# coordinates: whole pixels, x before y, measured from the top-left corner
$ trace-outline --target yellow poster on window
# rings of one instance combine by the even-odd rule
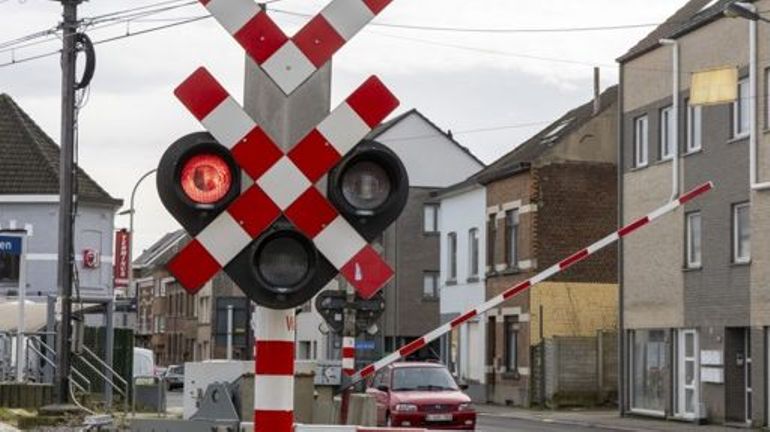
[[[711,105],[715,105],[735,102],[738,97],[738,69],[732,66],[717,69],[713,69],[697,72],[692,74],[690,101],[690,105],[694,106]]]

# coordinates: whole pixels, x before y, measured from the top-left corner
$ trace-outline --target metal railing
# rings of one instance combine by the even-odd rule
[[[87,354],[106,370],[110,372],[112,379],[109,378],[90,362],[87,360],[83,354],[76,354],[81,361],[88,366],[107,383],[108,383],[113,390],[119,393],[123,397],[124,407],[124,412],[127,416],[129,412],[129,404],[130,386],[127,380],[122,377],[108,364],[86,346],[82,346],[83,352]],[[115,383],[115,379],[123,386],[122,388]]]
[[[33,352],[39,356],[45,363],[51,367],[53,371],[57,370],[58,366],[55,361],[56,355],[56,351],[50,346],[43,341],[41,335],[46,335],[46,333],[39,333],[37,334],[27,334],[26,345],[25,349]],[[87,393],[91,393],[92,389],[92,382],[81,372],[76,368],[71,368],[70,380],[75,387],[82,392]],[[38,369],[36,372],[38,377],[37,381],[41,382],[45,381],[44,376],[44,372]],[[28,375],[33,375],[33,371],[28,369]]]

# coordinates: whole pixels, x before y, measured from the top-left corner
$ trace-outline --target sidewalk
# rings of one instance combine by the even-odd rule
[[[585,410],[581,409],[571,410],[549,411],[531,410],[493,405],[477,405],[477,409],[480,415],[501,418],[509,418],[587,427],[598,429],[607,429],[628,431],[645,432],[733,432],[740,431],[741,429],[722,426],[705,425],[699,426],[690,423],[674,421],[669,421],[633,416],[620,418],[616,410]]]

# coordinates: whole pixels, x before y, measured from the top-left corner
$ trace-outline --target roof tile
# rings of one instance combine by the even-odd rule
[[[60,148],[15,102],[8,94],[0,94],[0,173],[0,195],[55,195],[59,193],[59,162]],[[122,201],[113,198],[82,170],[78,167],[77,184],[80,200],[115,205],[120,205]]]

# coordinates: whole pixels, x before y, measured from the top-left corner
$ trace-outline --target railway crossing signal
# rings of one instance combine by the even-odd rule
[[[381,144],[364,140],[367,134],[398,106],[398,102],[379,79],[371,77],[290,151],[286,155],[205,69],[201,68],[176,89],[176,96],[209,131],[186,136],[174,143],[164,155],[159,166],[158,189],[164,205],[194,238],[169,264],[168,269],[189,292],[195,293],[222,268],[250,298],[261,305],[275,309],[288,309],[306,303],[339,272],[365,298],[372,298],[394,274],[369,243],[395,220],[407,202],[409,184],[405,168],[397,156]],[[328,199],[321,194],[314,184],[331,172],[328,181]]]
[[[342,291],[336,291],[328,290],[320,293],[315,299],[316,309],[327,324],[335,333],[341,334],[344,326],[344,315],[346,309],[355,309],[356,313],[356,330],[359,332],[364,332],[377,322],[384,312],[385,308],[385,301],[384,296],[380,293],[370,299],[357,298],[354,304],[348,304],[346,292]]]
[[[254,432],[281,432],[293,430],[293,392],[295,321],[293,308],[307,302],[336,275],[341,274],[363,299],[372,299],[393,275],[393,271],[369,244],[396,219],[407,203],[409,184],[405,168],[397,156],[380,143],[364,140],[400,103],[377,77],[371,77],[286,153],[228,93],[205,68],[200,68],[176,89],[176,96],[208,131],[182,137],[169,148],[160,162],[157,184],[162,203],[194,238],[168,264],[167,269],[191,295],[223,269],[256,304]],[[393,0],[334,0],[293,37],[287,37],[254,0],[199,0],[287,97],[325,65],[338,50]],[[315,185],[327,176],[326,196]],[[353,372],[353,364],[348,360],[348,371]]]

